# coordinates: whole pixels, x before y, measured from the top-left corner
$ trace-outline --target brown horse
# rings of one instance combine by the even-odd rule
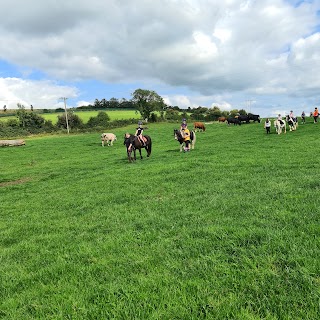
[[[129,162],[136,160],[136,150],[138,149],[140,154],[140,158],[143,159],[141,152],[141,148],[145,148],[147,152],[147,157],[150,157],[152,149],[152,141],[150,136],[146,135],[144,135],[146,141],[144,146],[143,144],[138,137],[132,134],[126,133],[124,137],[124,146],[125,144],[127,150],[127,154]],[[133,159],[132,157],[132,152],[133,150],[134,155]]]

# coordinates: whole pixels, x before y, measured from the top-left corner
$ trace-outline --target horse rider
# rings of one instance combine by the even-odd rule
[[[187,123],[185,118],[183,118],[182,121],[180,128],[180,130],[184,130],[182,129],[187,126]]]
[[[138,128],[136,128],[136,132],[135,135],[137,136],[141,143],[144,148],[146,146],[145,142],[145,138],[143,136],[143,130],[144,130],[142,126],[142,122],[140,120],[138,123]]]
[[[187,124],[182,123],[181,125],[182,129],[183,136],[185,144],[185,148],[184,150],[185,152],[190,151],[190,149],[189,145],[191,140],[190,135],[190,131],[187,127]]]
[[[281,114],[278,114],[278,116],[277,120],[279,121],[281,126],[285,123],[283,122]]]
[[[295,119],[294,117],[292,109],[289,114],[289,119],[290,117],[293,123]]]

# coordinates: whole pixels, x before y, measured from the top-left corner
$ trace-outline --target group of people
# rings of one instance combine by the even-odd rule
[[[190,151],[190,130],[188,129],[186,119],[183,119],[180,128],[182,134],[184,139],[185,145],[185,151]],[[136,128],[136,132],[135,134],[139,139],[143,146],[145,146],[146,141],[143,135],[143,130],[142,123],[143,122],[139,121],[138,126],[138,128]],[[271,131],[271,122],[269,118],[267,118],[264,124],[264,128],[266,129],[266,133],[269,134]],[[314,123],[318,123],[317,122],[319,116],[319,112],[317,106],[312,114],[312,115],[314,119]],[[295,118],[292,110],[291,110],[288,117],[289,117],[289,121],[295,121]],[[278,118],[277,119],[280,123],[282,126],[284,123],[281,114],[278,114]],[[305,112],[303,111],[301,115],[302,124],[303,123],[305,123]]]
[[[310,116],[313,116],[314,120],[314,123],[318,123],[317,122],[319,116],[319,112],[317,107],[314,108],[316,109],[312,112],[311,112]],[[264,127],[266,129],[266,133],[269,134],[271,129],[271,122],[269,118],[267,118],[265,122]],[[296,118],[295,118],[292,110],[291,110],[288,117],[290,119],[288,120],[294,122]],[[277,120],[279,121],[282,126],[284,124],[281,114],[278,114]],[[301,115],[302,124],[303,123],[305,123],[305,112],[303,111]]]

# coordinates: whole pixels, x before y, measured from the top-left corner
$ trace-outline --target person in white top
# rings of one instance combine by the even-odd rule
[[[270,133],[271,125],[271,121],[267,118],[264,124],[264,128],[266,129],[266,133],[269,134]]]

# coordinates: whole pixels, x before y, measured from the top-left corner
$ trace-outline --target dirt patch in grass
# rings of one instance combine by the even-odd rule
[[[31,178],[27,177],[23,178],[17,180],[4,182],[0,182],[0,187],[5,187],[15,185],[21,184],[32,180]]]

